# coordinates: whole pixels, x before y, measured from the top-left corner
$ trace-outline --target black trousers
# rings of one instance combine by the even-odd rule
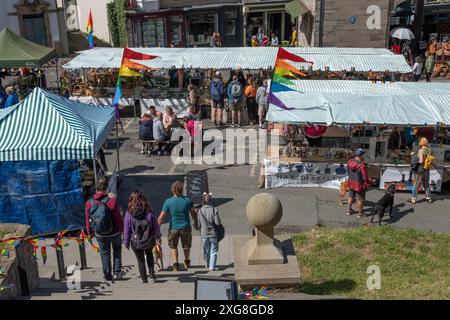
[[[318,138],[313,138],[306,136],[307,142],[308,140],[309,147],[316,147],[320,148],[322,145],[322,136]]]
[[[246,99],[246,103],[249,119],[249,120],[254,122],[258,122],[258,107],[256,103],[256,101],[254,97],[249,97]]]
[[[151,248],[144,250],[138,250],[134,248],[132,248],[132,249],[136,256],[140,275],[143,282],[148,282],[146,270],[145,261],[147,261],[147,265],[149,270],[150,277],[154,277],[154,260],[152,250],[152,248]]]

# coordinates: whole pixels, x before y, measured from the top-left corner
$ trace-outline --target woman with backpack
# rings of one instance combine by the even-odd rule
[[[419,159],[419,164],[417,172],[415,172],[414,177],[414,183],[412,191],[411,198],[407,201],[414,204],[416,203],[419,191],[422,183],[426,196],[426,201],[430,203],[432,202],[431,197],[431,191],[429,186],[430,172],[434,161],[434,157],[431,150],[428,146],[428,142],[427,138],[423,137],[419,139],[419,150],[417,155]]]
[[[154,269],[154,260],[152,250],[156,243],[161,244],[161,234],[159,225],[151,207],[142,191],[136,190],[130,194],[128,205],[128,209],[125,216],[124,227],[124,244],[127,249],[131,248],[135,254],[137,259],[140,276],[143,283],[148,283],[148,281],[145,264],[146,259],[150,275],[150,280],[153,284],[156,280]]]
[[[219,248],[219,242],[223,236],[217,232],[221,225],[221,222],[217,208],[213,206],[211,202],[212,198],[212,193],[204,193],[203,198],[203,205],[197,213],[197,223],[194,225],[195,229],[200,230],[203,247],[203,255],[206,268],[212,271],[216,271],[217,256]]]

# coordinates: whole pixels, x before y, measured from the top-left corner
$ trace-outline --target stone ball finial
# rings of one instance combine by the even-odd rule
[[[274,227],[281,220],[282,216],[282,207],[281,203],[277,197],[271,194],[267,193],[261,193],[252,197],[249,201],[247,205],[247,218],[251,224],[258,228],[267,227]]]

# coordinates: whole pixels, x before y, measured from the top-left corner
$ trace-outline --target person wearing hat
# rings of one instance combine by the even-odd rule
[[[222,76],[220,71],[216,71],[214,78],[211,82],[210,89],[212,113],[212,119],[215,126],[219,125],[222,126],[223,124],[222,120],[224,104],[224,84],[222,80]]]
[[[7,108],[19,103],[19,99],[12,86],[8,86],[10,87],[7,87],[5,91],[6,91],[7,97],[4,107],[5,108]]]
[[[410,199],[408,199],[408,202],[415,204],[417,201],[419,191],[422,185],[425,192],[425,200],[430,203],[432,203],[430,185],[429,187],[430,173],[430,168],[425,167],[425,162],[428,156],[432,156],[432,150],[428,146],[428,139],[425,137],[421,137],[419,140],[419,150],[417,154],[419,164],[418,169],[414,174],[414,183]]]
[[[355,158],[348,160],[348,178],[349,198],[348,202],[349,206],[348,208],[347,215],[349,216],[355,213],[352,208],[352,205],[356,197],[356,204],[358,212],[358,217],[363,217],[363,203],[365,199],[365,193],[369,185],[369,180],[367,172],[367,167],[363,157],[365,152],[363,149],[357,149],[355,153]]]

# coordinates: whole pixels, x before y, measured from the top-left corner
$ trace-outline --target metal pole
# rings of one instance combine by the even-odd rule
[[[116,146],[117,164],[117,173],[120,174],[120,161],[119,150],[120,146],[119,141],[119,131],[118,122],[116,122]]]
[[[95,188],[97,185],[97,170],[96,159],[95,155],[93,159],[93,164],[94,176]]]
[[[58,88],[58,92],[60,92],[60,81],[59,77],[58,64],[58,58],[56,58],[56,79]]]
[[[87,269],[87,261],[85,248],[85,244],[84,239],[82,243],[81,241],[79,246],[80,258],[80,262],[81,266],[80,269],[82,270]]]
[[[65,269],[63,251],[62,246],[61,248],[56,248],[56,255],[58,268],[59,278],[60,281],[65,281],[66,279]]]

